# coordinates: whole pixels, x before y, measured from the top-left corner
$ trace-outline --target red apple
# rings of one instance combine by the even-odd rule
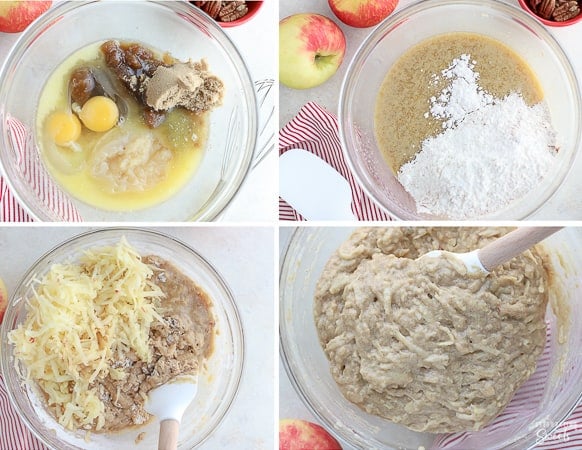
[[[398,0],[328,0],[329,5],[334,14],[343,22],[350,26],[361,28],[375,26],[392,13],[398,4]]]
[[[314,423],[298,419],[282,419],[279,423],[279,450],[342,450],[340,444],[322,427]]]
[[[310,13],[303,13],[290,16],[280,21],[279,28],[279,81],[286,86],[297,89],[307,89],[321,84],[331,77],[335,73],[342,62],[345,54],[346,42],[343,32],[332,20],[322,15]]]
[[[0,325],[2,322],[5,311],[7,307],[8,301],[7,291],[3,281],[0,278]]]
[[[49,9],[53,1],[0,1],[0,32],[16,33],[22,31],[39,16]]]

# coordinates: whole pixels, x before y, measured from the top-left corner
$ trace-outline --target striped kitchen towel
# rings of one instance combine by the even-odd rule
[[[344,158],[339,137],[337,117],[315,103],[309,102],[301,108],[298,114],[286,125],[279,131],[279,151],[280,155],[293,148],[298,148],[306,150],[321,158],[330,165],[349,182],[352,192],[352,211],[359,220],[380,221],[391,220],[390,216],[377,206],[364,192],[355,180]],[[292,207],[279,196],[279,220],[303,221],[304,220]]]
[[[20,204],[11,193],[9,188],[4,178],[0,174],[0,222],[32,222],[31,218],[27,213],[20,205]]]
[[[558,425],[550,420],[534,420],[538,415],[538,406],[543,396],[547,380],[552,376],[551,370],[552,348],[552,324],[547,321],[546,343],[543,354],[539,358],[535,373],[520,387],[511,401],[498,417],[477,433],[468,432],[438,435],[429,450],[482,450],[493,448],[490,442],[497,442],[497,437],[500,432],[509,437],[513,437],[516,417],[523,423],[528,417],[533,420],[527,425],[535,435],[538,443],[534,448],[540,450],[582,449],[582,404],[578,406],[567,420]]]
[[[56,184],[47,172],[39,158],[31,135],[23,124],[14,117],[6,116],[2,121],[3,126],[7,131],[12,147],[17,150],[17,168],[23,180],[31,187],[34,194],[49,212],[55,221],[77,222],[82,221],[81,216],[71,200]],[[33,220],[11,192],[7,182],[0,173],[0,222],[29,222]]]
[[[0,449],[5,450],[50,450],[46,446],[41,443],[28,429],[19,418],[9,401],[4,382],[0,374]]]

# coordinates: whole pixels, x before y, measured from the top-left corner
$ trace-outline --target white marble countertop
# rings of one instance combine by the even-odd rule
[[[322,14],[330,18],[340,26],[346,37],[347,47],[344,61],[336,73],[330,79],[320,86],[305,90],[294,90],[281,85],[279,96],[279,127],[282,127],[291,120],[305,103],[313,101],[324,107],[332,113],[337,114],[339,91],[348,66],[356,51],[371,29],[361,29],[350,27],[340,22],[329,8],[327,0],[313,0],[301,2],[290,0],[280,0],[279,17],[283,18],[299,12],[310,12]],[[537,220],[582,220],[582,179],[579,175],[582,171],[582,156],[578,155],[570,172],[559,191],[547,204],[530,218]],[[547,27],[561,45],[568,56],[581,83],[582,77],[582,59],[581,55],[582,29],[582,22],[572,26],[560,28],[556,27]],[[414,2],[414,0],[399,0],[397,11]],[[519,7],[518,0],[502,0],[509,4]]]
[[[268,79],[276,80],[276,64],[278,48],[275,43],[275,38],[277,31],[276,4],[275,0],[266,0],[256,16],[248,22],[236,27],[225,28],[225,32],[237,47],[245,60],[253,81]],[[272,151],[263,161],[250,171],[248,176],[230,205],[219,216],[218,221],[239,222],[273,222],[277,216],[277,162],[276,152]],[[20,34],[0,33],[0,66]],[[276,123],[274,117],[269,127],[276,134]],[[265,36],[274,36],[266,40]]]
[[[223,277],[230,287],[240,312],[244,332],[246,356],[240,389],[232,408],[216,431],[200,448],[205,449],[228,449],[271,450],[275,448],[274,387],[275,360],[274,293],[274,229],[270,227],[247,227],[191,226],[175,228],[154,228],[186,242],[209,261]],[[88,229],[84,227],[2,226],[0,231],[0,277],[4,280],[10,296],[27,269],[46,252],[61,242]],[[244,276],[240,275],[244,266]]]

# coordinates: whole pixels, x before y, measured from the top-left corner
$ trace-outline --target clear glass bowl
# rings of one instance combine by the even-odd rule
[[[417,450],[421,446],[433,450],[501,449],[522,450],[533,447],[539,439],[552,434],[553,429],[566,420],[582,397],[582,355],[579,350],[582,343],[582,323],[579,314],[581,308],[582,288],[577,280],[582,272],[582,228],[566,228],[545,241],[546,248],[552,252],[552,263],[564,290],[566,302],[570,309],[570,324],[566,327],[565,344],[557,343],[557,321],[550,309],[546,318],[553,333],[540,360],[536,373],[516,394],[518,401],[510,403],[502,415],[502,424],[491,425],[479,432],[463,433],[453,442],[452,435],[439,435],[415,432],[386,420],[366,413],[344,398],[330,374],[329,363],[319,343],[313,316],[313,297],[317,281],[329,257],[354,230],[347,227],[300,227],[294,231],[284,252],[280,277],[280,352],[285,369],[293,386],[305,404],[322,423],[338,437],[357,448],[395,448],[405,450]],[[539,391],[531,388],[535,385],[540,386]]]
[[[51,9],[24,32],[10,52],[0,72],[0,170],[4,172],[12,192],[33,218],[45,221],[63,221],[57,209],[42,201],[42,190],[37,188],[24,176],[22,167],[42,164],[34,133],[38,98],[47,79],[59,64],[76,50],[92,43],[112,39],[138,41],[157,49],[167,51],[180,60],[206,58],[213,71],[225,81],[226,91],[223,105],[211,112],[209,137],[201,165],[185,186],[175,195],[158,205],[142,210],[115,212],[95,208],[71,197],[71,201],[85,221],[161,221],[212,220],[225,208],[237,192],[248,172],[255,147],[257,130],[257,105],[252,81],[242,57],[220,26],[197,8],[187,2],[171,1],[92,1],[87,2],[62,2]],[[28,159],[24,165],[20,162],[21,154],[14,144],[5,122],[11,118],[19,120],[32,135],[26,142]]]
[[[11,402],[21,418],[32,432],[48,447],[55,450],[96,450],[157,448],[159,424],[154,420],[145,426],[117,433],[91,434],[90,442],[85,442],[84,435],[77,435],[64,429],[46,412],[36,389],[26,386],[14,367],[13,346],[7,342],[7,334],[25,320],[25,299],[30,296],[37,276],[42,276],[55,263],[74,260],[86,249],[97,246],[115,245],[123,235],[141,255],[150,254],[157,255],[171,262],[207,292],[213,303],[213,311],[219,332],[215,337],[214,352],[207,362],[207,369],[200,375],[197,395],[186,411],[181,422],[179,448],[186,450],[191,449],[203,442],[219,425],[231,407],[238,390],[241,377],[244,357],[243,331],[237,307],[229,287],[210,263],[190,247],[176,239],[154,231],[129,228],[116,228],[88,232],[69,239],[40,258],[27,272],[18,284],[10,300],[0,331],[1,353],[0,366]],[[145,436],[139,444],[135,443],[137,435],[145,431]]]
[[[407,220],[440,219],[430,215],[417,213],[414,201],[398,181],[379,151],[374,135],[374,111],[377,93],[388,70],[397,59],[411,47],[426,39],[439,34],[460,31],[482,34],[500,41],[518,53],[527,62],[539,79],[552,117],[552,122],[560,137],[561,146],[557,162],[542,182],[525,197],[516,200],[503,209],[481,219],[524,219],[544,205],[562,184],[581,146],[582,126],[582,105],[578,84],[570,62],[557,42],[538,20],[520,9],[495,0],[427,0],[417,2],[393,15],[374,29],[357,51],[349,66],[342,86],[339,103],[339,121],[340,137],[345,157],[358,182],[369,196],[387,212],[396,218]]]

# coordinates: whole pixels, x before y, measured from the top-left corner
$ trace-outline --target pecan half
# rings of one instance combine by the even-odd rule
[[[225,22],[231,22],[239,19],[245,16],[248,12],[248,6],[246,1],[236,0],[238,1],[191,1],[190,3],[206,12],[209,16],[218,21]]]
[[[581,12],[580,7],[577,0],[571,0],[563,2],[556,7],[553,12],[552,17],[555,21],[564,21],[569,20],[577,16]]]
[[[245,16],[248,12],[248,6],[246,5],[246,1],[226,1],[219,14],[219,20],[225,22],[229,22],[240,19]]]
[[[539,16],[545,19],[550,19],[556,7],[556,0],[542,0],[538,6],[537,11],[536,11]]]
[[[203,2],[198,2],[203,4],[199,6],[199,7],[211,17],[216,20],[222,8],[222,4],[226,2],[218,1],[205,1]]]

